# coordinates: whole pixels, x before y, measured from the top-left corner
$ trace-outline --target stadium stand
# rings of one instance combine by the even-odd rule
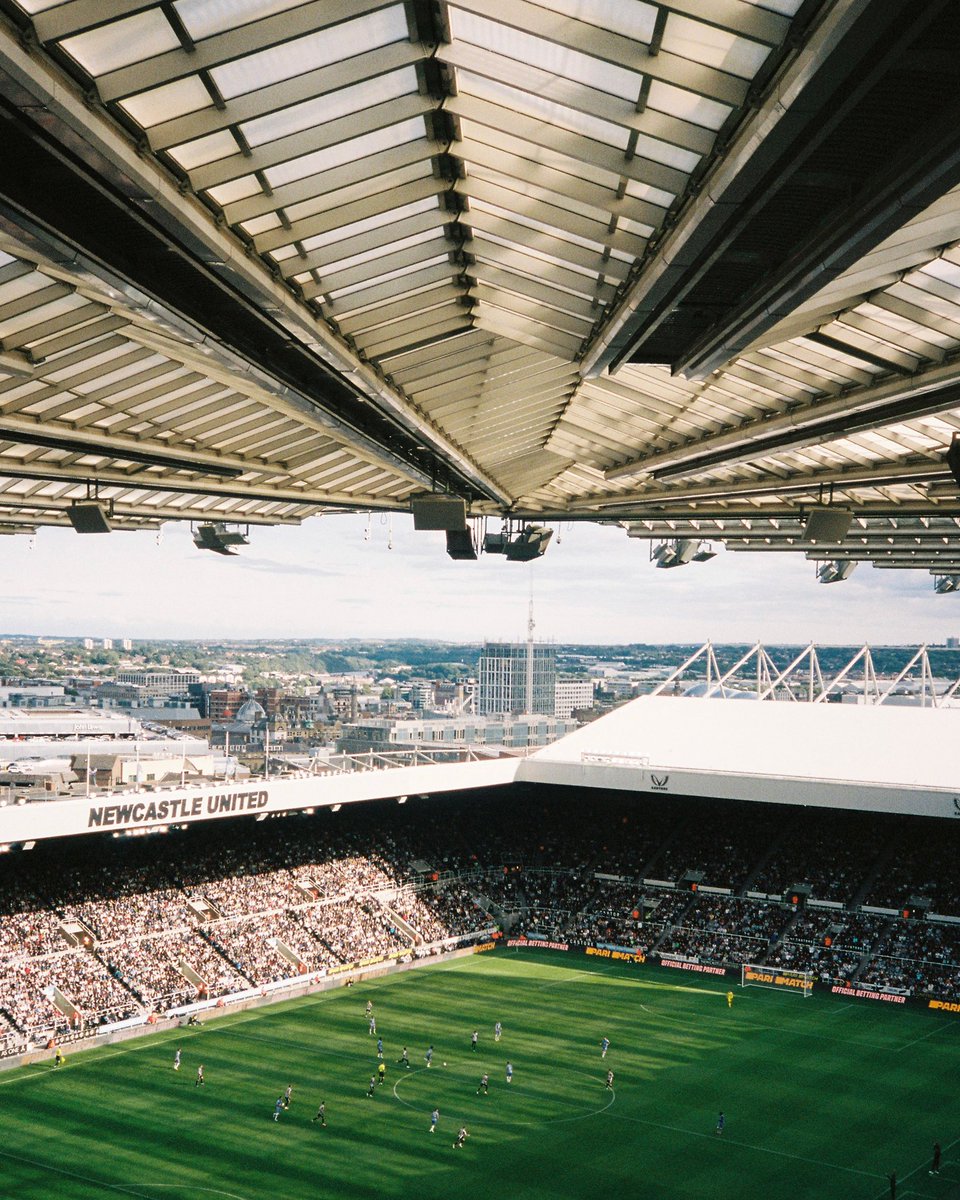
[[[0,887],[0,1054],[17,1054],[27,1045],[81,1037],[106,1026],[311,975],[320,976],[372,958],[418,956],[500,926],[508,934],[607,946],[716,964],[764,963],[908,995],[951,998],[960,992],[960,890],[951,887],[956,832],[920,818],[740,805],[598,794],[588,807],[566,795],[531,789],[523,804],[490,795],[423,805],[370,804],[339,815],[294,816],[255,827],[237,820],[146,839],[73,839],[42,844],[32,853],[6,856]],[[907,895],[925,898],[916,910],[874,903]],[[712,884],[683,882],[694,869]],[[659,866],[666,880],[645,874]],[[791,894],[801,880],[811,891]]]

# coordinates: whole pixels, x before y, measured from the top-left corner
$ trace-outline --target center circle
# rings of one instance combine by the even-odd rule
[[[557,1088],[557,1068],[546,1068],[541,1063],[530,1067],[514,1064],[513,1082],[507,1084],[503,1064],[489,1071],[489,1093],[477,1092],[485,1067],[468,1061],[407,1070],[393,1083],[393,1097],[407,1107],[422,1113],[427,1124],[432,1110],[439,1109],[444,1127],[501,1124],[512,1127],[530,1127],[581,1120],[600,1114],[614,1103],[616,1091],[606,1087],[606,1066],[599,1066],[594,1072],[580,1067],[563,1066],[563,1076],[578,1075],[591,1082],[589,1086],[578,1087],[576,1100]],[[537,1115],[528,1115],[531,1104]]]

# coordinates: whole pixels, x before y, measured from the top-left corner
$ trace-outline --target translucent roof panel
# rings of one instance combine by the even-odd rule
[[[294,39],[214,68],[211,73],[222,95],[229,99],[349,58],[380,46],[407,39],[409,33],[402,6],[396,5],[300,38]]]
[[[362,283],[340,289],[332,289],[328,294],[333,301],[353,295],[362,298],[362,292],[370,288],[420,271],[427,267],[443,264],[449,265],[449,259],[447,255],[429,257],[412,265],[379,274],[375,280],[369,280]]]
[[[207,190],[206,194],[218,204],[223,206],[254,195],[263,191],[262,185],[253,175],[243,176]]]
[[[759,8],[769,10],[784,16],[791,17],[795,15],[800,8],[804,0],[744,0],[745,3],[751,4]]]
[[[586,22],[644,43],[649,43],[653,35],[658,9],[655,4],[644,3],[639,0],[553,0],[550,8],[573,19]]]
[[[654,204],[667,208],[675,198],[673,194],[636,180],[628,180],[625,186],[625,194],[638,199],[647,200]]]
[[[780,253],[763,220],[793,220],[789,178],[769,187],[769,163],[787,155],[809,92],[838,69],[799,0],[447,0],[4,0],[31,49],[8,51],[38,104],[12,113],[22,123],[69,124],[69,141],[91,172],[105,160],[126,197],[182,248],[178,273],[130,274],[128,293],[90,266],[86,273],[7,229],[0,261],[0,391],[8,420],[49,428],[59,449],[0,442],[0,526],[11,484],[25,497],[40,481],[12,479],[41,463],[50,495],[75,495],[81,471],[143,497],[143,521],[164,477],[203,479],[197,495],[167,493],[164,512],[316,511],[328,501],[396,505],[423,486],[422,445],[490,512],[597,514],[599,503],[647,505],[650,529],[682,528],[735,511],[734,526],[760,513],[761,536],[779,548],[770,506],[793,513],[833,487],[851,507],[925,503],[960,506],[942,454],[959,422],[960,188],[949,184],[864,253],[797,303],[742,316],[749,281]],[[312,404],[291,403],[289,380],[277,378],[268,340],[233,344],[226,298],[265,305],[260,317],[306,365],[340,377],[342,409],[319,388]],[[191,275],[225,284],[223,309],[195,314],[208,337],[200,347],[178,318]],[[237,469],[229,499],[191,461],[163,467],[122,458],[139,447]],[[823,15],[858,23],[857,6],[829,0]],[[710,276],[701,275],[701,244],[712,246]],[[378,435],[348,412],[355,398]],[[442,38],[423,29],[428,18],[446,21]],[[53,70],[63,96],[45,94]],[[726,236],[743,219],[742,246]],[[632,354],[658,360],[616,365]]]
[[[304,239],[301,243],[305,251],[328,245],[380,228],[393,224],[408,217],[433,210],[438,210],[438,200],[434,197],[428,199],[396,207],[374,215],[364,220],[345,225],[323,234]]]
[[[245,123],[241,128],[249,145],[253,147],[320,125],[417,91],[416,73],[411,67],[329,93],[315,99]]]
[[[159,123],[213,106],[213,100],[198,76],[189,76],[157,88],[127,98],[120,102],[120,107],[125,111],[142,127],[147,129]]]
[[[461,71],[459,77],[461,89],[480,96],[507,109],[523,112],[545,123],[578,133],[622,150],[626,149],[629,134],[627,129],[584,113],[527,93],[520,93],[514,88]]]
[[[512,27],[505,26],[472,13],[450,8],[451,31],[455,38],[478,45],[503,57],[544,70],[560,79],[576,81],[590,87],[634,102],[638,95],[642,77],[638,72],[598,59],[570,46],[564,46]]]
[[[398,251],[410,248],[431,240],[435,236],[433,231],[427,231],[397,240],[385,246],[381,246],[362,252],[350,257],[329,262],[323,267],[333,280],[337,272],[353,266],[395,253]]]
[[[175,0],[175,7],[182,22],[192,38],[198,41],[229,29],[244,25],[298,7],[302,0]]]
[[[550,235],[557,243],[552,249],[556,254],[562,257],[564,241],[601,254],[610,249],[599,241],[592,241],[571,232],[547,224],[527,214],[508,210],[484,201],[474,200],[471,207],[479,212],[486,212],[538,232]],[[610,257],[618,257],[625,261],[631,261],[631,256],[613,251]]]
[[[722,103],[696,94],[660,80],[652,80],[650,88],[648,107],[679,117],[712,130],[719,130],[731,113],[730,107]]]
[[[702,22],[671,12],[667,20],[661,49],[724,72],[749,79],[755,75],[769,54],[769,48],[757,42],[751,41]]]
[[[96,77],[176,48],[180,45],[177,35],[160,9],[151,9],[120,20],[107,23],[62,41],[61,48],[81,65],[89,74]]]
[[[172,158],[187,170],[225,158],[237,153],[239,146],[233,134],[228,130],[224,130],[171,149],[168,152]]]
[[[271,187],[277,188],[293,180],[306,178],[395,146],[424,138],[424,126],[422,120],[415,118],[385,127],[267,169],[264,173]]]

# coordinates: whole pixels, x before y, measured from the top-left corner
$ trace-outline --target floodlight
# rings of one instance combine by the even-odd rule
[[[506,532],[497,532],[495,533],[486,533],[483,542],[483,549],[486,554],[505,554],[509,540]]]
[[[553,530],[549,527],[528,525],[513,540],[508,542],[504,552],[508,561],[531,561],[544,555],[553,535]]]
[[[854,560],[833,560],[823,562],[817,570],[817,581],[826,584],[844,581],[852,574],[857,564]]]
[[[700,543],[691,539],[678,539],[662,543],[654,549],[652,556],[658,568],[671,568],[685,565],[695,560]],[[711,553],[706,557],[712,557]]]
[[[960,575],[941,575],[935,577],[934,586],[935,593],[939,595],[952,593],[960,590]]]
[[[717,551],[712,542],[708,540],[700,541],[698,548],[693,556],[692,561],[697,562],[703,562],[708,561],[717,555]]]
[[[194,531],[193,538],[196,548],[208,550],[223,555],[235,555],[236,551],[230,547],[249,544],[249,537],[238,529],[229,529],[224,523],[202,524]]]

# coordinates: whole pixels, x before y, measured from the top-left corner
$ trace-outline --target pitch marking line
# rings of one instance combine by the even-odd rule
[[[851,1039],[837,1036],[831,1037],[815,1030],[806,1030],[786,1025],[774,1026],[747,1019],[741,1021],[732,1016],[725,1025],[712,1027],[729,1031],[733,1029],[770,1031],[784,1034],[791,1037],[813,1039],[819,1042],[832,1042],[847,1045],[851,1044]],[[660,1013],[642,1002],[638,1007],[661,1022],[669,1022],[691,1027],[693,1023],[691,1018]],[[874,1043],[856,1040],[854,1044],[861,1047],[883,1052],[887,1047]]]
[[[141,1200],[158,1200],[156,1198],[131,1186],[109,1183],[102,1180],[40,1161],[6,1151],[0,1150],[1,1157],[36,1167],[46,1171],[94,1185],[100,1188],[123,1193],[141,1198]],[[152,1188],[165,1188],[176,1187],[181,1188],[186,1192],[202,1192],[227,1197],[231,1200],[246,1200],[246,1198],[224,1191],[210,1188],[198,1187],[188,1182],[176,1184],[164,1184],[156,1183],[137,1185]]]
[[[875,1173],[825,1162],[821,1160],[798,1155],[729,1138],[725,1135],[718,1137],[715,1133],[711,1134],[700,1131],[694,1131],[620,1113],[611,1115],[615,1118],[667,1131],[705,1140],[728,1144],[738,1147],[787,1159],[804,1162],[825,1169],[840,1171],[874,1179],[884,1177]]]
[[[927,1156],[922,1163],[910,1171],[905,1175],[898,1179],[898,1191],[905,1182],[925,1169],[931,1157]],[[943,1154],[951,1150],[960,1143],[960,1138],[957,1138],[943,1147]],[[886,1200],[888,1193],[884,1191],[874,1200]],[[902,1195],[919,1195],[919,1193],[906,1191]],[[949,1162],[954,1160],[946,1160]]]
[[[112,1058],[156,1047],[158,1037],[165,1035],[164,1040],[184,1040],[199,1036],[199,1031],[179,1032],[186,1026],[180,1026],[161,1031],[156,1034],[133,1039],[121,1049],[117,1049],[107,1052],[105,1047],[88,1047],[77,1050],[73,1053],[86,1055],[98,1051],[84,1066],[93,1066]],[[211,1033],[227,1033],[239,1026],[268,1017],[272,1004],[251,1012],[232,1014],[219,1020],[209,1028]],[[35,1078],[46,1078],[54,1075],[54,1069],[46,1066],[40,1069],[29,1071],[23,1067],[0,1078],[0,1086],[23,1082]],[[334,998],[338,993],[338,989],[331,989],[311,998],[303,1007],[311,1007]],[[276,1040],[241,1034],[237,1035],[253,1040]]]
[[[514,1121],[514,1125],[527,1128],[556,1123],[567,1123],[587,1119],[605,1112],[611,1107],[615,1100],[616,1094],[615,1089],[610,1089],[611,1094],[608,1102],[597,1109],[569,1117],[555,1118],[548,1118],[541,1121]],[[419,1110],[419,1106],[402,1098],[397,1091],[400,1082],[411,1078],[426,1071],[427,1067],[420,1067],[404,1073],[394,1084],[392,1090],[395,1099],[408,1108]],[[517,1094],[528,1094],[524,1088],[516,1088]],[[586,1075],[586,1072],[578,1071],[577,1073]]]
[[[945,1022],[937,1025],[926,1033],[897,1048],[897,1053],[901,1052],[923,1041],[941,1031],[941,1029],[948,1029],[954,1027]]]
[[[230,1200],[246,1200],[246,1198],[233,1193],[213,1188],[198,1187],[192,1184],[151,1183],[139,1185],[154,1188],[179,1188],[188,1189],[192,1192],[204,1193],[226,1197]]]

